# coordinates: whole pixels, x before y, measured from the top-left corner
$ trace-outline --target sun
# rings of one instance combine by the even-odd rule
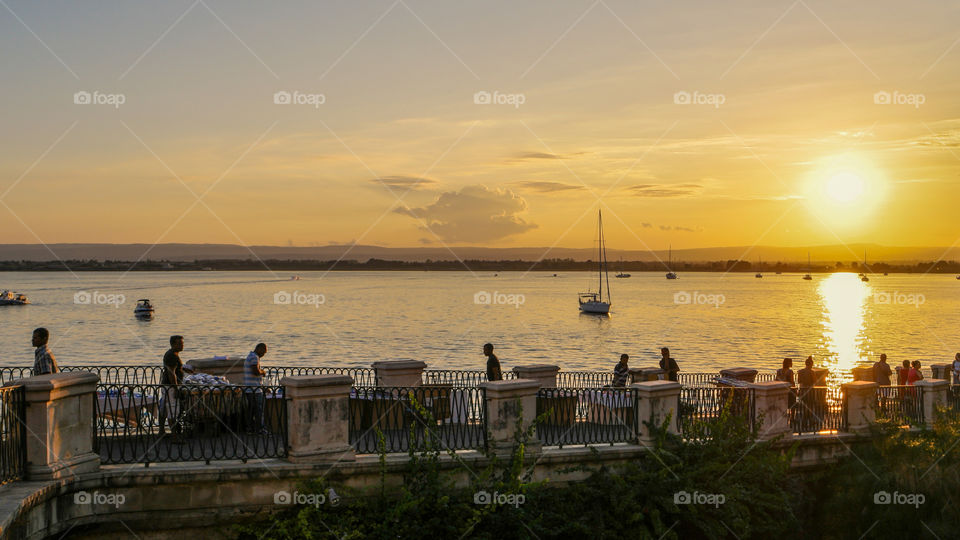
[[[863,178],[858,174],[853,172],[846,171],[836,173],[826,179],[825,189],[826,195],[835,202],[844,204],[856,202],[861,199],[864,194],[865,188],[865,183]]]

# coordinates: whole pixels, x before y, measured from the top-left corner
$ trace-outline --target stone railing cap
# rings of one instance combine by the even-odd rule
[[[751,383],[749,387],[760,389],[790,388],[790,383],[783,381],[764,381]]]
[[[375,369],[381,369],[385,368],[390,369],[422,369],[426,367],[426,363],[422,361],[410,359],[399,359],[397,360],[387,360],[374,362],[371,366]]]
[[[920,386],[949,386],[951,381],[944,379],[923,379],[918,381],[913,384]]]
[[[281,385],[293,388],[304,388],[311,387],[332,386],[353,385],[353,380],[350,376],[335,374],[286,376],[279,381]]]
[[[872,381],[851,381],[842,384],[841,387],[844,388],[855,388],[859,387],[863,388],[880,386],[876,382]]]
[[[3,386],[9,386],[22,385],[27,392],[53,390],[68,387],[80,384],[96,384],[99,380],[99,376],[95,373],[89,372],[78,371],[74,372],[67,372],[23,378],[8,382]]]
[[[511,370],[515,372],[520,371],[558,371],[560,370],[559,366],[554,365],[540,364],[534,364],[530,365],[526,365],[516,366]]]
[[[482,382],[479,386],[489,390],[502,391],[533,389],[540,389],[540,381],[529,379],[513,379],[511,380],[492,381]]]
[[[759,371],[753,368],[739,367],[731,368],[719,370],[721,374],[728,373],[755,373]]]
[[[645,390],[663,390],[680,389],[682,385],[678,382],[665,380],[657,380],[653,381],[647,381],[631,384],[630,387]]]
[[[228,367],[237,365],[242,366],[245,359],[245,357],[237,356],[229,356],[225,358],[209,358],[191,359],[186,361],[185,364],[194,367],[202,368],[219,367],[227,366]]]

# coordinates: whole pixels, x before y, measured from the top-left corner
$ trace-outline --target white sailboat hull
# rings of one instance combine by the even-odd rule
[[[587,313],[604,314],[608,314],[610,307],[610,303],[604,302],[595,302],[591,301],[589,302],[582,302],[580,305],[580,311]]]

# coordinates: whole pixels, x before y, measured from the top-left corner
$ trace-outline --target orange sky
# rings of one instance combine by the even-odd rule
[[[47,6],[15,1],[0,16],[0,69],[4,71],[0,120],[0,242],[208,242],[303,245],[352,242],[386,245],[590,246],[597,207],[606,210],[608,245],[626,249],[739,245],[798,245],[870,242],[888,245],[953,245],[960,234],[955,206],[960,197],[960,121],[957,76],[960,59],[960,7],[937,3],[744,2],[722,7],[709,2],[641,7],[627,2],[437,3],[412,1],[320,5],[293,2],[273,7],[232,2],[166,3],[162,6]]]

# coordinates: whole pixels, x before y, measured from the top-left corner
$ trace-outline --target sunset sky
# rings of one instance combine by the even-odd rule
[[[960,237],[960,4],[944,2],[649,2],[552,0],[539,2],[385,0],[264,3],[205,1],[56,3],[2,0],[0,15],[0,243],[109,242],[198,242],[313,245],[354,242],[387,246],[456,245],[590,247],[598,208],[604,208],[608,246],[630,250],[764,244],[790,246],[863,242],[904,246],[951,246]],[[74,103],[79,91],[105,103]]]

